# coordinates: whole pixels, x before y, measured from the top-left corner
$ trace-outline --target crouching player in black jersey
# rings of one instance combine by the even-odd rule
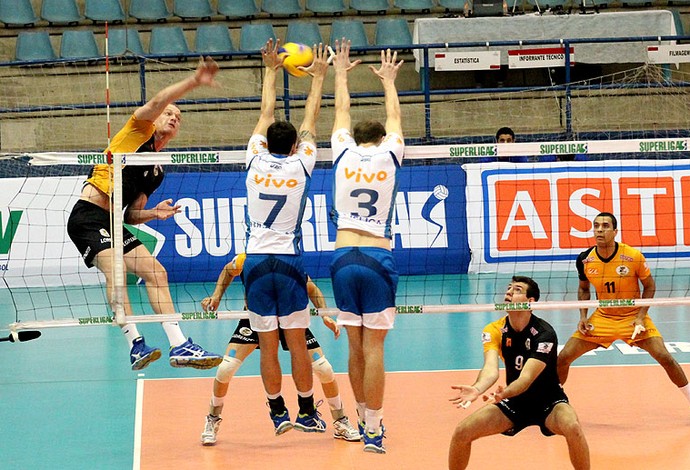
[[[458,394],[449,400],[460,407],[466,408],[481,395],[489,390],[499,377],[499,356],[504,360],[506,370],[507,387],[498,386],[496,390],[483,398],[494,402],[478,410],[457,425],[451,441],[449,455],[449,470],[465,469],[468,465],[472,442],[479,438],[500,433],[510,436],[515,435],[527,426],[538,425],[545,436],[562,435],[566,438],[572,465],[576,469],[590,469],[589,448],[576,414],[559,383],[556,367],[557,353],[557,336],[550,324],[534,315],[529,310],[509,310],[507,316],[486,326],[481,334],[484,347],[484,364],[474,384],[451,386]],[[514,275],[505,295],[505,302],[535,302],[539,300],[540,294],[538,283],[528,277]]]

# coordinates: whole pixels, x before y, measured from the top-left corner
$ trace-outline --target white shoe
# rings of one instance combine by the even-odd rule
[[[352,442],[357,442],[361,440],[361,436],[359,432],[356,428],[351,425],[347,416],[344,416],[339,419],[333,422],[334,430],[334,438],[341,439]]]
[[[222,418],[209,415],[207,415],[206,420],[205,428],[201,435],[201,439],[202,445],[206,446],[210,446],[215,444],[217,440],[217,435]]]

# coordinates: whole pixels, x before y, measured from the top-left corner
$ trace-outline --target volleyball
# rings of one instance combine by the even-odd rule
[[[291,75],[297,77],[302,77],[307,75],[307,73],[296,68],[300,66],[307,67],[313,63],[313,53],[312,48],[303,44],[295,43],[285,43],[278,51],[279,57],[283,58],[283,68]]]
[[[443,200],[447,198],[449,194],[449,192],[446,186],[442,185],[438,185],[434,187],[433,193],[436,198],[440,200]]]

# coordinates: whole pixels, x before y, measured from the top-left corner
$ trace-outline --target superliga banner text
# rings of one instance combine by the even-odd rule
[[[182,206],[182,211],[173,218],[130,228],[167,269],[170,282],[214,282],[222,268],[236,253],[244,251],[246,191],[244,185],[245,171],[180,173],[169,167],[163,185],[149,198],[148,208],[169,197]],[[94,284],[104,281],[96,269],[87,269],[66,233],[67,218],[79,195],[84,176],[74,177],[25,178],[5,178],[0,196],[0,276],[8,287]],[[460,165],[404,166],[399,173],[399,185],[392,218],[394,252],[399,271],[402,275],[425,274],[466,273],[469,260],[465,206],[465,174]],[[313,278],[329,277],[328,269],[335,239],[335,228],[328,215],[332,205],[332,170],[316,169],[313,176],[302,225],[302,244],[306,269]]]
[[[690,160],[629,160],[570,163],[528,164],[495,163],[462,165],[467,174],[467,210],[470,248],[472,256],[468,272],[518,272],[523,268],[529,270],[574,270],[574,260],[581,251],[595,244],[592,229],[592,220],[600,212],[612,212],[619,220],[618,240],[641,249],[652,267],[669,267],[690,266]]]

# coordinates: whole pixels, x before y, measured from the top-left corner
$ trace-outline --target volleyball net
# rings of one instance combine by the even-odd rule
[[[588,140],[407,146],[392,218],[393,250],[401,277],[398,294],[399,313],[436,313],[477,312],[526,307],[503,304],[505,286],[513,274],[532,276],[541,284],[542,300],[527,307],[537,310],[613,306],[597,301],[577,302],[577,275],[573,262],[579,253],[594,244],[590,222],[599,211],[613,212],[619,218],[619,240],[642,250],[658,283],[655,299],[634,300],[635,305],[689,305],[687,277],[690,269],[690,140],[679,110],[688,104],[683,82],[644,70],[623,73],[621,84],[655,76],[652,87],[636,90],[627,101],[621,98],[623,88],[611,90],[591,82],[578,84],[583,102],[597,102],[611,125]],[[67,220],[91,165],[107,162],[102,152],[105,130],[102,98],[93,91],[102,71],[97,68],[66,69],[62,67],[4,70],[0,82],[14,83],[13,103],[3,103],[0,209],[0,297],[14,316],[7,322],[10,329],[113,324],[113,315],[103,286],[104,277],[94,268],[88,270],[66,233]],[[115,155],[126,165],[163,165],[167,177],[149,199],[148,207],[169,198],[183,208],[175,217],[128,228],[165,267],[179,314],[153,316],[144,285],[132,275],[126,279],[134,316],[127,321],[210,320],[245,317],[241,283],[231,284],[217,313],[201,313],[200,300],[211,293],[222,267],[244,249],[246,192],[243,150],[226,150],[247,139],[258,115],[256,100],[222,99],[195,95],[182,101],[183,125],[173,152]],[[320,148],[302,223],[302,246],[305,268],[325,294],[329,306],[334,306],[329,278],[329,267],[336,231],[328,216],[332,203],[331,153],[329,148]],[[136,64],[118,64],[111,77],[115,85],[113,128],[115,133],[142,99]],[[148,86],[154,92],[192,72],[193,64],[152,64]],[[259,93],[261,68],[231,74],[220,72],[223,93],[243,87],[246,93]],[[548,129],[527,124],[536,96],[557,97],[557,91],[546,88],[513,94],[510,108],[520,107],[524,126],[541,135]],[[472,103],[490,103],[485,96],[439,101],[441,121],[476,107]],[[353,120],[363,116],[384,118],[381,97],[353,98]],[[72,95],[60,87],[51,98],[45,79],[64,73],[74,77]],[[487,113],[482,134],[488,136],[519,114],[500,116]],[[643,117],[657,112],[665,105],[667,121],[650,124]],[[30,86],[41,84],[43,106],[31,101]],[[325,98],[322,122],[331,123],[332,102]],[[640,120],[648,130],[641,138],[614,138],[638,135]],[[301,111],[298,105],[292,109],[290,118],[298,123]],[[423,133],[411,118],[411,137]],[[330,125],[320,123],[320,135],[328,136]],[[592,111],[574,108],[576,117]],[[333,315],[332,308],[313,313]],[[286,102],[278,112],[287,117]],[[626,119],[636,125],[621,129]],[[266,180],[267,185],[287,184]]]

